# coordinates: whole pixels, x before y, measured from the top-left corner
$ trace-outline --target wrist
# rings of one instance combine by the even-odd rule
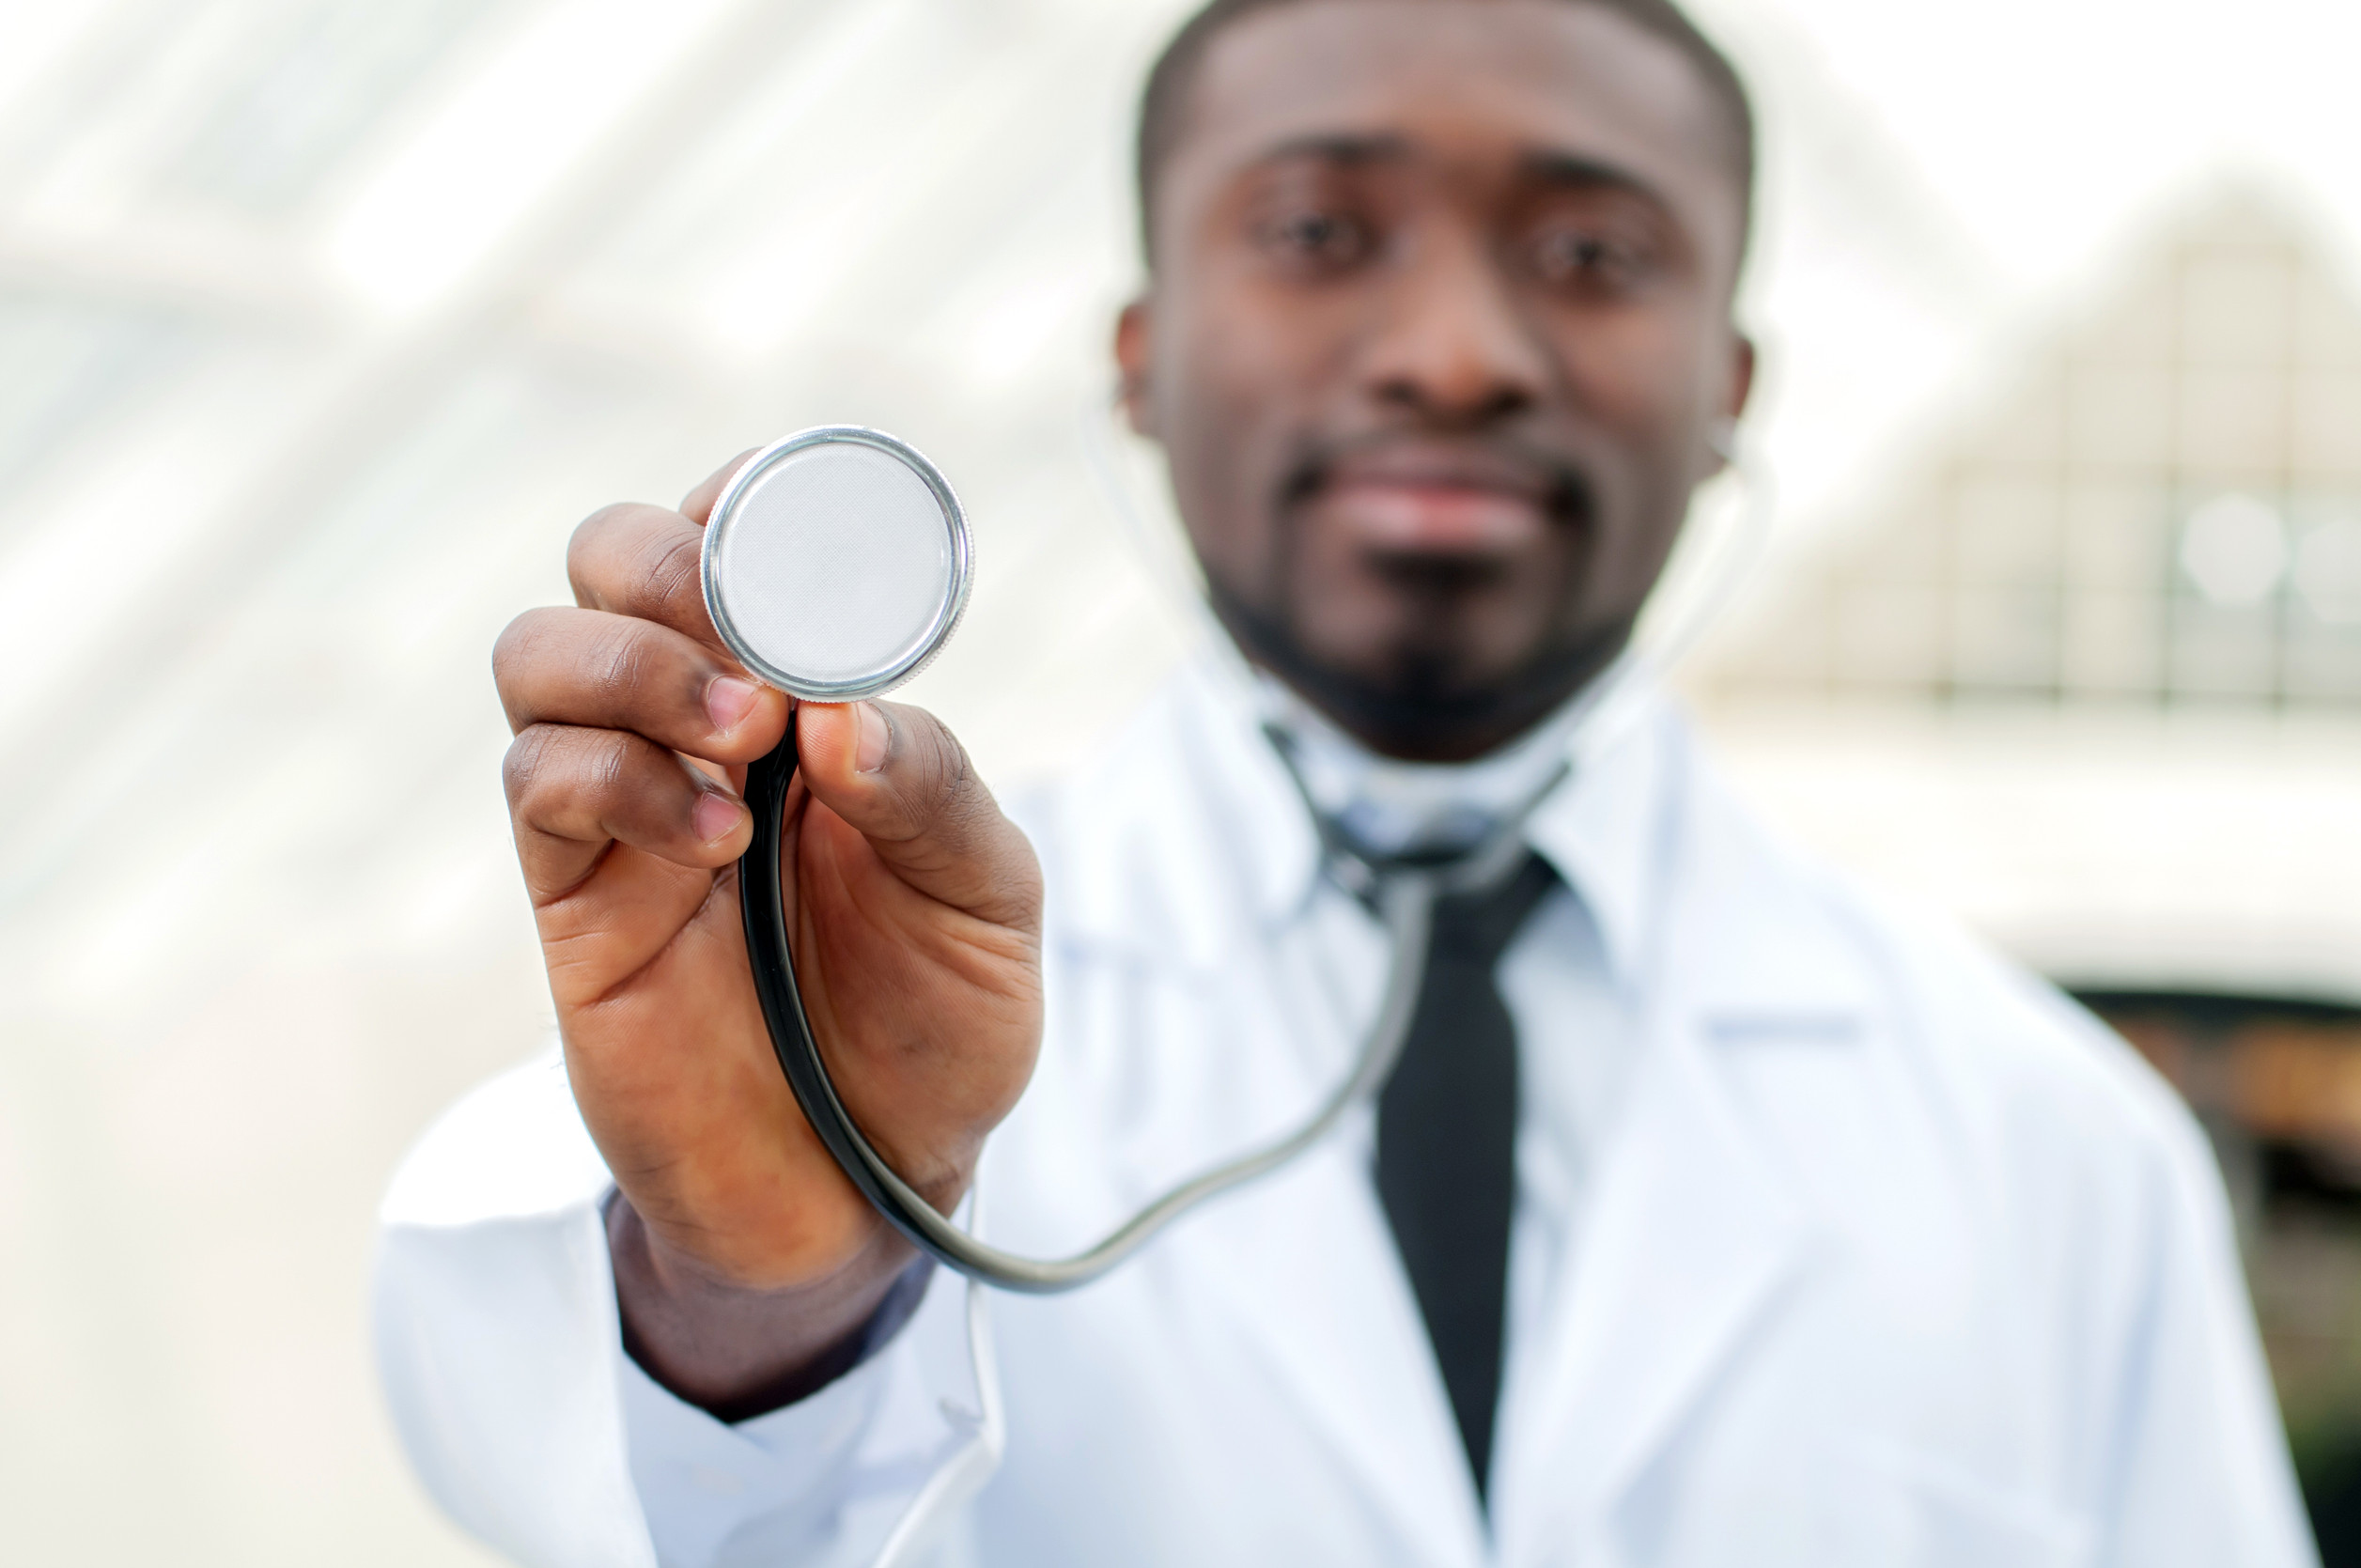
[[[829,1273],[782,1288],[734,1283],[664,1240],[618,1191],[608,1204],[606,1217],[624,1348],[650,1377],[685,1401],[726,1421],[738,1421],[794,1403],[835,1380],[864,1358],[881,1310],[920,1256],[904,1239],[880,1223]]]

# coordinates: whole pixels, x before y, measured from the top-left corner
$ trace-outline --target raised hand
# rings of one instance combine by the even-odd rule
[[[811,1131],[777,1065],[752,986],[738,909],[737,861],[753,834],[740,790],[745,769],[796,724],[802,773],[790,799],[782,868],[800,986],[832,1077],[862,1130],[906,1178],[947,1212],[964,1191],[986,1136],[1016,1102],[1030,1074],[1041,1028],[1038,865],[947,729],[923,710],[897,704],[798,705],[748,676],[717,639],[702,601],[698,567],[703,524],[735,461],[692,491],[679,512],[629,504],[600,510],[576,531],[567,560],[577,605],[521,614],[498,640],[494,675],[516,737],[505,769],[519,854],[536,918],[576,1100],[621,1189],[610,1226],[627,1331],[643,1364],[686,1397],[717,1407],[787,1394],[868,1316],[911,1252],[852,1189]]]

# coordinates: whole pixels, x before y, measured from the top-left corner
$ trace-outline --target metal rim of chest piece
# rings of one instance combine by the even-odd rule
[[[973,580],[974,546],[966,515],[948,481],[925,457],[895,437],[864,427],[842,425],[804,429],[764,447],[738,468],[713,505],[701,548],[700,573],[704,600],[718,635],[751,674],[799,699],[837,704],[880,695],[907,682],[929,664],[957,629]],[[795,648],[803,622],[829,617],[848,582],[845,564],[858,551],[859,541],[847,542],[840,530],[819,540],[780,538],[782,506],[766,505],[766,490],[831,447],[871,472],[858,474],[840,462],[838,478],[878,479],[874,455],[882,455],[923,488],[941,529],[940,559],[914,558],[909,547],[937,542],[908,494],[893,499],[896,559],[862,563],[855,589],[874,589],[893,576],[906,585],[916,571],[930,579],[928,600],[894,632],[889,646],[850,670],[818,670]],[[802,569],[796,587],[813,602],[788,607],[810,614],[781,613],[776,583],[783,543],[801,555],[788,566]],[[816,533],[847,520],[866,523],[859,506],[839,504]]]

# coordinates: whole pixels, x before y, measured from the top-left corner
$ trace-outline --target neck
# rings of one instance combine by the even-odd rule
[[[1493,836],[1506,823],[1520,818],[1564,776],[1593,705],[1579,694],[1512,743],[1473,761],[1441,764],[1401,760],[1375,753],[1266,672],[1257,677],[1261,716],[1315,810],[1355,849],[1382,858],[1412,853],[1464,854]]]

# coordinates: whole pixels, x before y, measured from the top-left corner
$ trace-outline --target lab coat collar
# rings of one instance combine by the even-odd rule
[[[1579,898],[1598,926],[1610,972],[1627,993],[1639,989],[1651,958],[1649,935],[1656,926],[1670,817],[1670,753],[1680,744],[1680,725],[1667,703],[1652,690],[1640,690],[1599,717],[1613,725],[1561,785],[1537,806],[1527,827],[1527,840]]]
[[[1087,810],[1143,814],[1116,837],[1124,849],[1064,868],[1068,905],[1061,923],[1071,936],[1106,950],[1140,949],[1201,969],[1218,969],[1241,942],[1263,939],[1303,916],[1321,885],[1319,840],[1298,790],[1261,728],[1261,711],[1247,682],[1209,656],[1186,665],[1130,735],[1077,781],[1069,798]],[[1642,688],[1600,715],[1615,726],[1532,814],[1526,837],[1584,903],[1599,925],[1618,983],[1636,986],[1646,960],[1645,937],[1654,915],[1654,867],[1659,855],[1669,750],[1680,727],[1660,696]],[[1169,902],[1156,910],[1142,909],[1138,900],[1151,887]],[[1243,905],[1255,914],[1255,929],[1239,930],[1235,912]]]

